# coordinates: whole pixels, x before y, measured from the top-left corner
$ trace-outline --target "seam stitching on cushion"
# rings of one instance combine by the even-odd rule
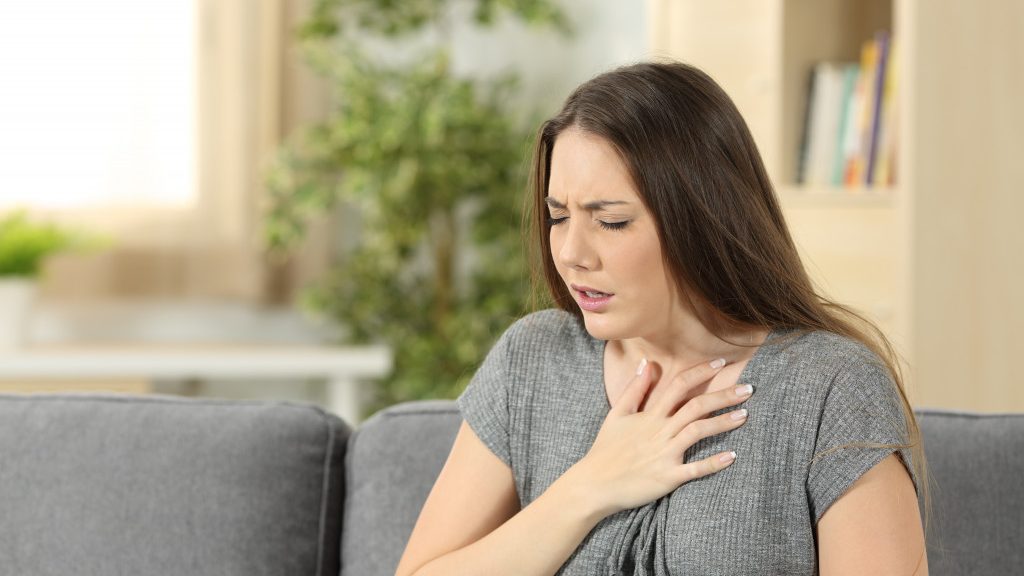
[[[400,412],[387,412],[382,415],[387,417],[398,417],[414,415],[425,415],[448,414],[456,414],[461,412],[457,409],[443,408],[444,409],[432,410],[402,411]]]
[[[360,426],[353,429],[346,441],[346,445],[343,463],[343,475],[344,487],[341,494],[342,504],[342,517],[340,521],[339,556],[339,572],[343,573],[344,564],[345,560],[344,549],[346,529],[349,525],[348,518],[351,512],[348,500],[348,494],[351,487],[355,486],[355,474],[353,464],[355,460],[355,444],[364,427]]]
[[[326,525],[328,493],[330,484],[331,472],[331,460],[335,440],[334,427],[334,422],[329,418],[322,418],[327,425],[326,428],[328,436],[324,458],[324,464],[319,519],[316,569],[315,574],[318,576],[325,576],[323,573],[323,559],[326,536]]]
[[[969,413],[954,411],[948,411],[940,409],[933,409],[922,408],[913,410],[916,417],[926,415],[930,416],[949,417],[971,419],[1006,418],[1019,418],[1024,417],[1024,413]]]
[[[146,395],[122,394],[108,396],[70,392],[61,393],[17,395],[19,394],[0,394],[1,401],[49,402],[68,401],[73,402],[136,403],[198,406],[222,406],[226,407],[245,406],[263,407],[270,406],[276,406],[305,409],[321,410],[318,406],[310,405],[299,402],[262,400],[256,399],[251,400],[185,397],[180,397],[171,395],[157,394]]]

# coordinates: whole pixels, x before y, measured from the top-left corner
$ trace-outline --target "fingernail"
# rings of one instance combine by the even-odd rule
[[[736,451],[730,451],[730,452],[719,457],[719,463],[725,464],[730,463],[735,460],[736,456]]]
[[[748,413],[747,409],[741,409],[732,412],[730,416],[732,420],[736,421],[744,419],[747,417]]]
[[[641,375],[648,362],[645,356],[641,361],[636,371],[637,376]]]
[[[726,360],[724,358],[720,358],[711,362],[710,365],[712,368],[717,369],[722,367],[726,364]]]
[[[752,385],[748,384],[747,385],[743,385],[735,387],[735,392],[738,397],[743,397],[751,395],[753,391]]]

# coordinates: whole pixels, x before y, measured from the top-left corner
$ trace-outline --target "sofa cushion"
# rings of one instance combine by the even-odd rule
[[[461,416],[454,402],[443,400],[408,402],[384,409],[363,423],[350,438],[346,464],[346,497],[342,543],[342,576],[390,576],[394,573],[421,509],[448,456],[461,423]]]
[[[928,553],[930,574],[934,576],[969,574],[1017,574],[1024,565],[1024,487],[1021,483],[1024,473],[1024,414],[980,414],[924,409],[916,411],[922,431],[931,480],[932,508],[928,524]]]
[[[0,572],[7,574],[106,576],[114,574],[331,575],[338,573],[339,522],[343,491],[342,465],[349,429],[340,419],[310,405],[147,396],[68,395],[0,396]]]

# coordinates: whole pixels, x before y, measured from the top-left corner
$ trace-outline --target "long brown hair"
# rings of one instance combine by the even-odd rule
[[[919,428],[906,394],[898,356],[885,334],[861,314],[818,293],[806,272],[784,220],[783,214],[755,143],[742,116],[730,98],[707,74],[692,66],[674,61],[628,65],[600,75],[579,86],[568,98],[560,112],[540,126],[534,147],[528,204],[524,214],[531,231],[535,286],[543,279],[556,306],[580,318],[582,314],[558,273],[550,252],[548,220],[545,205],[552,152],[557,136],[571,126],[607,140],[623,159],[644,204],[655,220],[666,266],[681,292],[695,305],[710,312],[708,329],[724,340],[722,331],[757,327],[793,329],[786,339],[821,329],[862,343],[880,358],[900,394],[907,428],[908,444],[875,446],[911,449],[913,465],[927,510],[926,469]]]

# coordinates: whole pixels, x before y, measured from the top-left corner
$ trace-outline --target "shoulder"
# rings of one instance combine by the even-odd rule
[[[513,323],[504,333],[495,346],[508,365],[529,366],[537,368],[545,366],[556,360],[564,361],[585,362],[595,358],[599,358],[602,351],[603,340],[598,340],[591,336],[581,320],[563,311],[550,309],[527,315]]]
[[[511,325],[502,337],[502,344],[508,352],[516,354],[534,354],[547,356],[551,354],[570,355],[576,352],[592,351],[600,342],[589,335],[582,323],[576,316],[559,309],[545,309],[524,316]]]
[[[862,342],[837,334],[825,331],[783,331],[777,342],[772,344],[776,366],[781,371],[792,386],[814,388],[828,396],[839,394],[854,402],[863,402],[880,395],[890,397],[896,390],[888,366],[883,359]]]
[[[821,330],[780,330],[769,343],[793,360],[804,359],[831,366],[840,366],[852,363],[866,363],[883,364],[881,359],[863,343],[843,335]]]

